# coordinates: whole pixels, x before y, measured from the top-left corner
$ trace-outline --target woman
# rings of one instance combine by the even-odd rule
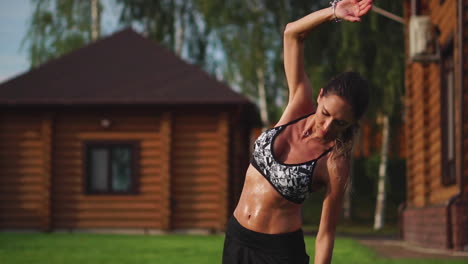
[[[368,100],[367,83],[356,73],[343,73],[332,80],[328,85],[321,89],[317,99],[317,107],[313,103],[308,78],[305,73],[303,63],[304,38],[313,29],[322,23],[339,19],[356,22],[369,11],[372,5],[372,0],[344,0],[332,2],[332,8],[322,9],[287,25],[284,34],[284,62],[289,91],[289,103],[275,127],[266,131],[256,140],[252,162],[247,171],[243,190],[238,204],[228,224],[224,246],[223,264],[240,263],[309,263],[309,257],[306,253],[301,225],[301,205],[310,191],[325,187],[326,191],[315,248],[315,264],[330,263],[333,250],[336,224],[340,214],[349,171],[349,159],[354,132],[357,128],[357,123],[364,113]]]

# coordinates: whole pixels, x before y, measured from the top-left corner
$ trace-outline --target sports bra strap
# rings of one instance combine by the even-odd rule
[[[316,112],[311,112],[313,113],[310,113],[295,119],[283,125],[280,125],[284,127],[291,125],[289,124],[292,124],[298,122],[298,121],[308,117],[311,115],[315,113]]]
[[[333,148],[334,147],[331,147],[325,151],[317,158],[315,159],[318,160],[322,157],[329,153]]]

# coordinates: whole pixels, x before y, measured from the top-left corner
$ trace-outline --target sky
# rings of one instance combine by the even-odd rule
[[[27,70],[29,65],[27,58],[26,50],[20,50],[21,41],[27,30],[27,21],[32,9],[29,0],[0,0],[0,82],[1,82]]]
[[[21,48],[21,44],[28,29],[28,23],[34,7],[31,0],[0,0],[0,83],[11,78],[23,73],[29,69],[29,63],[26,48]],[[104,10],[101,18],[102,36],[108,35],[121,28],[118,23],[118,15],[119,7],[112,4],[113,0],[100,0],[104,6]]]

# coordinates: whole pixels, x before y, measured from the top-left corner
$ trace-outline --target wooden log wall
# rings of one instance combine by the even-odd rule
[[[250,164],[251,154],[253,150],[253,142],[258,135],[249,128],[249,114],[244,107],[239,107],[231,116],[229,129],[230,141],[229,147],[230,149],[230,158],[229,162],[230,170],[230,176],[228,182],[229,187],[228,206],[228,218],[234,211],[240,198],[245,179],[246,170]]]
[[[458,185],[442,186],[442,171],[441,104],[440,67],[439,63],[427,63],[413,62],[406,65],[406,126],[407,148],[407,201],[409,206],[420,207],[443,203],[456,193],[458,189]],[[456,66],[458,61],[457,53],[458,49],[458,42],[456,36],[457,15],[456,8],[456,1],[446,1],[441,5],[439,0],[427,0],[422,6],[430,8],[422,11],[422,15],[429,15],[433,24],[437,25],[441,32],[439,43],[446,44],[453,35],[455,45],[454,56]],[[455,67],[455,79],[460,74]],[[405,13],[409,22],[409,12]],[[460,126],[460,115],[457,119]],[[458,143],[461,135],[457,135]],[[406,42],[408,47],[408,38]]]
[[[176,112],[173,117],[173,131],[171,165],[171,180],[172,208],[171,229],[190,229],[197,228],[222,230],[226,221],[228,189],[228,149],[229,144],[228,117],[227,113],[193,112]]]
[[[66,112],[58,114],[55,119],[54,177],[52,191],[53,203],[52,207],[53,215],[53,227],[59,229],[88,228],[132,228],[167,229],[169,213],[167,204],[168,188],[168,168],[166,164],[168,160],[168,151],[163,146],[169,132],[167,128],[168,117],[157,113],[131,112],[84,113],[78,110],[74,112]],[[83,143],[90,140],[137,141],[139,146],[139,158],[138,165],[139,169],[137,194],[87,194],[84,185],[83,158]],[[108,119],[112,123],[108,129],[101,126],[101,119]]]
[[[47,190],[50,179],[50,150],[45,142],[50,142],[50,120],[48,116],[32,113],[13,113],[6,111],[2,111],[0,115],[0,228],[5,229],[15,228],[36,229],[49,229],[49,198]]]
[[[6,113],[0,116],[0,228],[26,228],[48,230],[56,229],[63,230],[101,228],[167,230],[198,228],[202,229],[223,230],[230,210],[230,198],[229,176],[232,164],[229,158],[231,115],[226,112],[163,112],[151,113],[139,111],[117,111],[98,112],[79,109],[34,115],[32,110],[24,114]],[[139,147],[137,190],[135,194],[87,194],[85,183],[84,148],[86,141],[136,141]],[[102,127],[101,122],[104,118],[110,121],[110,127]]]

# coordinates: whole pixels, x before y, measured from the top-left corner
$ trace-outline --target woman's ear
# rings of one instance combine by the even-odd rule
[[[317,104],[319,104],[321,99],[323,96],[323,88],[321,88],[319,94],[317,98]]]

